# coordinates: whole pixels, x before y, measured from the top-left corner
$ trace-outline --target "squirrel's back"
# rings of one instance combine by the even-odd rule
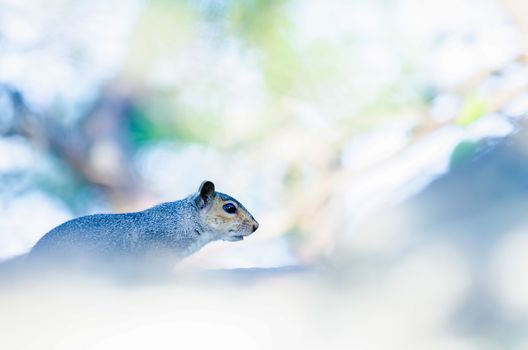
[[[126,249],[127,237],[133,235],[138,227],[143,215],[140,213],[114,214],[98,214],[85,216],[73,219],[62,224],[53,229],[41,238],[30,251],[30,255],[57,254],[78,249],[77,253],[95,251],[102,253],[119,252]]]

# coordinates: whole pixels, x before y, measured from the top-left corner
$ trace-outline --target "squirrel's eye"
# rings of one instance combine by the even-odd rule
[[[232,203],[228,203],[223,206],[224,211],[230,214],[234,214],[237,210],[237,208]]]

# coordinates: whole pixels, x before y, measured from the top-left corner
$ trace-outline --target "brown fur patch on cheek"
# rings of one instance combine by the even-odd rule
[[[205,219],[206,224],[210,227],[216,230],[221,231],[225,230],[234,221],[234,217],[229,215],[224,212],[222,208],[214,207],[207,215]]]

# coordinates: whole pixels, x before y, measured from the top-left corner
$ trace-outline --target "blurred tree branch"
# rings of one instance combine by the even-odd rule
[[[30,108],[26,102],[22,93],[14,87],[3,86],[11,100],[14,111],[14,117],[11,124],[6,130],[7,135],[19,135],[23,137],[63,159],[84,181],[101,189],[108,198],[115,210],[120,211],[140,208],[151,201],[151,197],[132,165],[132,148],[126,125],[128,121],[130,109],[133,108],[134,96],[125,92],[126,90],[109,86],[105,89],[96,103],[80,122],[80,127],[72,125],[66,126],[50,116],[41,115]]]
[[[523,51],[524,59],[528,59],[528,20],[527,22],[528,14],[528,3],[524,0],[501,0],[506,10],[509,14],[521,37],[521,43],[523,47]]]
[[[343,126],[340,141],[334,144],[321,144],[317,147],[325,147],[326,151],[321,151],[325,159],[329,160],[318,176],[319,181],[313,186],[311,191],[306,191],[301,186],[292,196],[294,202],[289,206],[298,209],[288,213],[288,219],[283,220],[282,232],[286,232],[296,228],[302,232],[310,232],[299,246],[298,255],[306,262],[311,262],[323,256],[328,256],[337,246],[342,233],[345,217],[337,217],[345,212],[342,207],[345,201],[343,190],[349,181],[384,166],[388,160],[381,161],[359,170],[351,170],[337,167],[333,160],[339,159],[346,143],[353,135],[355,129],[349,130]],[[418,112],[427,115],[416,124],[407,145],[391,156],[390,160],[400,157],[435,132],[449,125],[456,125],[460,115],[446,116],[446,120],[441,122],[436,121],[428,115],[428,111],[422,110]],[[501,113],[503,108],[515,99],[528,91],[528,84],[521,85],[495,91],[484,97],[486,102],[486,114]],[[480,73],[457,88],[457,92],[464,96],[475,90],[493,75],[501,74],[512,63],[526,65],[527,61],[522,57],[515,57],[512,61],[496,69]],[[525,129],[528,125],[524,120],[511,120],[521,129]],[[309,153],[304,156],[306,162],[313,156]]]

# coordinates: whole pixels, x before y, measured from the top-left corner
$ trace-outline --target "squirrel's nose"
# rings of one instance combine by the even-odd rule
[[[259,225],[258,222],[255,222],[253,225],[253,232],[254,232],[258,229]]]

